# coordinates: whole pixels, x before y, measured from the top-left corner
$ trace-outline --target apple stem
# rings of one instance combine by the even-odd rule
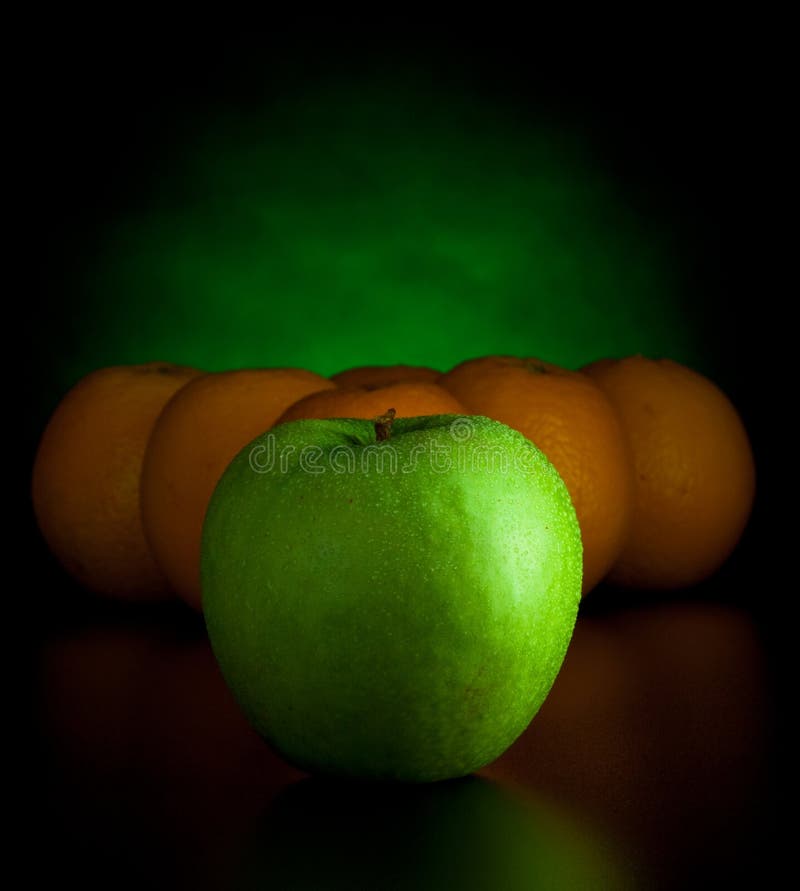
[[[389,408],[384,414],[376,418],[374,424],[377,442],[381,442],[389,439],[393,422],[397,411],[393,408]]]

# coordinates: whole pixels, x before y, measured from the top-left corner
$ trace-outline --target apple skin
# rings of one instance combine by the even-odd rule
[[[444,415],[395,420],[389,439],[378,443],[374,422],[348,419],[294,421],[277,426],[241,451],[226,470],[211,499],[204,526],[201,568],[204,613],[211,644],[225,679],[254,727],[287,760],[309,772],[338,776],[418,782],[465,776],[499,756],[523,731],[542,704],[560,668],[573,631],[581,590],[582,549],[578,524],[566,487],[546,457],[517,431],[487,418]]]

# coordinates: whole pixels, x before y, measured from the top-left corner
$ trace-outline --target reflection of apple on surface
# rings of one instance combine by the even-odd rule
[[[453,416],[396,419],[391,412],[379,420],[319,420],[284,423],[255,440],[234,459],[215,490],[205,521],[202,565],[204,610],[211,642],[225,678],[254,726],[284,757],[307,770],[336,775],[429,782],[467,774],[500,755],[525,728],[545,698],[560,667],[573,630],[581,589],[581,542],[574,510],[562,480],[540,451],[515,430],[486,418]]]
[[[629,861],[592,826],[578,822],[543,799],[519,793],[475,776],[435,784],[379,786],[308,779],[286,786],[255,825],[230,872],[236,876],[236,889],[392,889],[482,891],[560,891],[564,889],[620,889],[634,887]]]

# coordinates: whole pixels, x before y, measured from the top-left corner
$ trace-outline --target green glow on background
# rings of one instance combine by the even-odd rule
[[[98,365],[165,359],[213,370],[246,366],[303,366],[327,375],[352,365],[401,362],[447,368],[467,357],[495,353],[534,355],[572,367],[604,355],[663,354],[702,368],[696,333],[688,320],[679,267],[664,226],[639,218],[591,156],[591,147],[467,95],[456,96],[412,86],[337,85],[284,96],[259,112],[217,114],[186,128],[179,145],[165,146],[148,190],[105,228],[103,241],[84,258],[72,340],[52,361],[64,387]]]

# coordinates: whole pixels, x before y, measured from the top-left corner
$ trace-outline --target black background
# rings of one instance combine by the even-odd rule
[[[146,22],[117,23],[98,29],[88,20],[20,34],[12,74],[20,115],[12,148],[20,150],[9,172],[11,190],[19,192],[27,292],[20,308],[34,310],[33,357],[27,380],[33,390],[48,376],[48,355],[58,348],[58,333],[78,295],[65,292],[63,274],[73,253],[122,208],[133,206],[159,160],[202,115],[229,108],[253,109],[289,85],[318,82],[342,72],[366,78],[383,70],[420,70],[437,82],[452,83],[515,108],[532,119],[583,130],[606,170],[620,182],[641,220],[662,219],[679,237],[692,283],[696,323],[717,360],[725,386],[757,440],[761,432],[752,420],[764,398],[758,379],[778,331],[769,329],[786,293],[775,278],[785,240],[778,217],[786,187],[788,101],[783,54],[778,41],[753,22],[737,23],[598,23],[584,30],[492,20],[415,21],[402,18],[368,21],[356,16],[301,16],[274,21],[269,28],[231,34],[165,30]]]
[[[754,519],[735,562],[710,587],[770,618],[773,611],[761,592],[765,581],[780,569],[777,560],[762,568],[776,467],[769,457],[788,356],[779,347],[787,333],[782,319],[792,292],[786,282],[789,99],[779,23],[768,28],[756,22],[698,23],[600,23],[583,31],[494,20],[415,21],[402,18],[369,21],[357,16],[285,16],[267,28],[220,33],[163,30],[142,22],[116,23],[98,30],[88,21],[20,35],[14,73],[20,114],[9,175],[11,189],[20,195],[16,233],[21,236],[19,298],[7,301],[11,318],[21,311],[30,349],[21,390],[22,456],[27,468],[52,404],[53,385],[50,360],[59,348],[59,336],[80,299],[64,277],[83,245],[124,207],[130,207],[151,179],[155,163],[204,115],[231,108],[253,109],[290,85],[319,82],[343,72],[367,78],[384,70],[419,70],[438,82],[455,84],[514,107],[531,118],[583,130],[604,167],[620,182],[642,221],[661,219],[678,238],[690,283],[694,320],[719,372],[718,380],[742,414],[756,454],[760,487]],[[15,477],[28,515],[26,473]]]

